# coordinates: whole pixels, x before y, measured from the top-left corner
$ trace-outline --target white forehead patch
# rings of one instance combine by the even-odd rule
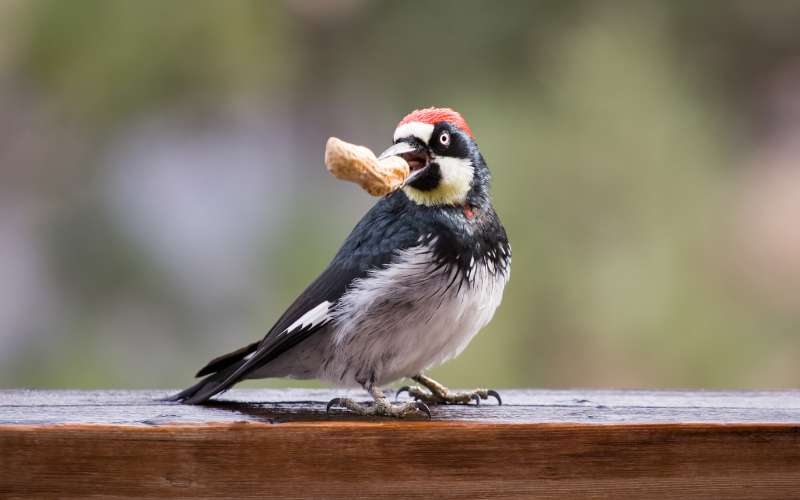
[[[430,124],[419,122],[410,122],[401,125],[396,128],[393,139],[395,142],[402,138],[406,138],[412,136],[418,138],[426,144],[428,145],[434,129],[434,126]]]

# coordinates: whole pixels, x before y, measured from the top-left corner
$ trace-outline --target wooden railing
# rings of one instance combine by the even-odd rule
[[[168,391],[42,391],[0,390],[0,497],[104,497],[373,498],[691,498],[800,498],[800,391],[728,392],[622,391],[502,391],[504,406],[434,407],[432,420],[363,419],[340,412],[325,415],[325,402],[342,393],[324,390],[234,390],[212,406],[190,406],[156,401]]]

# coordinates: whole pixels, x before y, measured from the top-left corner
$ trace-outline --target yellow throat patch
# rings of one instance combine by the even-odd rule
[[[474,168],[471,161],[467,159],[440,157],[431,160],[438,164],[442,178],[438,186],[431,190],[423,191],[407,185],[402,189],[408,197],[417,204],[426,206],[449,205],[460,205],[464,203],[470,190],[474,174]]]

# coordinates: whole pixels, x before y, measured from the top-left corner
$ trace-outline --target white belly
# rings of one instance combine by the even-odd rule
[[[490,321],[501,301],[508,274],[476,261],[468,275],[468,280],[463,282],[456,269],[434,268],[429,247],[417,247],[403,253],[397,263],[373,273],[356,284],[340,299],[333,317],[330,342],[317,377],[339,384],[384,384],[400,378],[415,375],[428,368],[438,365],[460,353],[479,330]]]

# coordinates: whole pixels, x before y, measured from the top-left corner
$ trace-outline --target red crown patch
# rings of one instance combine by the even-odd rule
[[[419,109],[412,112],[406,116],[398,123],[398,127],[401,125],[412,122],[419,122],[432,125],[443,121],[451,123],[465,132],[475,140],[475,137],[461,114],[449,108],[437,108],[431,107],[429,108]]]

